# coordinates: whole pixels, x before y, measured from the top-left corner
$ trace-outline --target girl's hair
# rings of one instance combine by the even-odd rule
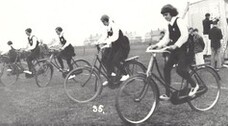
[[[58,27],[54,30],[61,32],[64,30],[60,27]]]
[[[25,31],[29,33],[33,32],[32,31],[32,29],[31,28],[27,28]]]
[[[194,32],[198,32],[198,29],[196,28],[192,31]]]
[[[109,16],[105,14],[103,15],[102,16],[100,20],[103,21],[109,22]]]
[[[177,16],[178,14],[178,13],[177,9],[170,4],[166,4],[168,5],[163,6],[161,10],[161,14],[168,13],[170,13],[171,16]]]
[[[8,45],[12,45],[13,44],[12,41],[8,41],[7,43]]]

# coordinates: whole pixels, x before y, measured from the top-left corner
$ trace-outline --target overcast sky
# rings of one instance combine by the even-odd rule
[[[165,23],[166,23],[161,14],[160,15],[160,10],[163,5],[170,3],[177,7],[177,8],[181,14],[186,6],[187,0],[79,0],[13,0],[0,0],[0,43],[1,44],[0,48],[4,48],[8,40],[12,40],[17,47],[23,47],[27,41],[27,37],[25,33],[25,29],[29,27],[33,29],[33,33],[40,39],[42,39],[45,43],[49,43],[52,39],[57,37],[54,29],[58,26],[61,26],[68,37],[67,39],[74,45],[82,45],[85,38],[92,34],[101,33],[101,29],[103,28],[102,24],[100,20],[101,15],[106,14],[110,15],[120,27],[121,27],[123,31],[131,31],[136,32],[140,35],[144,35],[146,31],[147,33],[152,29],[163,28]],[[188,0],[190,2],[196,0]]]

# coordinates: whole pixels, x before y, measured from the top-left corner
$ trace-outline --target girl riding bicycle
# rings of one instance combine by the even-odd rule
[[[114,67],[117,67],[120,71],[123,76],[122,77],[119,81],[123,81],[130,77],[124,69],[122,64],[120,63],[123,61],[128,57],[128,55],[130,48],[129,41],[127,37],[123,35],[122,31],[117,26],[114,22],[114,21],[110,19],[108,15],[104,15],[100,18],[105,27],[106,25],[107,30],[106,34],[98,41],[100,41],[107,44],[104,47],[110,48],[105,50],[103,58],[104,63],[107,69],[107,74],[111,79],[114,71]],[[105,81],[103,85],[107,85],[107,81]]]
[[[7,63],[11,63],[15,62],[17,54],[15,48],[13,46],[13,42],[12,41],[8,41],[7,44],[9,48],[1,53],[1,55],[8,55],[9,59],[9,62]]]
[[[155,45],[151,45],[151,48],[155,49],[156,48],[160,48],[164,47],[171,51],[167,63],[165,64],[164,71],[164,78],[167,85],[170,85],[171,81],[171,71],[173,67],[174,64],[178,64],[177,69],[177,73],[191,84],[192,87],[188,95],[193,97],[199,88],[199,85],[195,83],[195,82],[191,77],[189,73],[189,66],[191,62],[188,61],[192,61],[194,60],[192,58],[189,60],[189,57],[187,53],[188,48],[187,50],[188,44],[187,46],[188,34],[188,29],[186,25],[183,21],[183,20],[177,17],[178,13],[177,9],[168,3],[167,5],[163,6],[161,10],[161,13],[163,16],[168,22],[168,28],[166,33],[164,37],[160,42]],[[160,96],[160,99],[165,100],[169,100],[170,98],[170,89],[166,87],[166,94]],[[168,46],[167,45],[170,40],[173,42]]]
[[[64,66],[62,58],[63,60],[64,58],[67,62],[69,69],[68,71],[67,69],[67,72],[71,71],[73,68],[72,63],[71,65],[71,60],[73,56],[75,56],[74,48],[69,41],[66,40],[64,36],[63,29],[61,27],[57,27],[55,30],[59,38],[60,43],[61,47],[60,50],[61,50],[57,57],[58,61],[60,64],[62,70],[64,70]]]
[[[32,30],[31,28],[27,28],[25,31],[27,36],[28,36],[28,43],[26,48],[25,51],[29,51],[31,52],[28,56],[26,60],[28,65],[28,70],[24,71],[26,73],[30,75],[32,75],[32,70],[31,72],[32,66],[32,60],[33,60],[39,57],[40,51],[38,38],[34,35],[32,35]]]

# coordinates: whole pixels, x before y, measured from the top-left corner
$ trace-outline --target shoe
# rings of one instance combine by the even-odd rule
[[[28,70],[24,70],[23,72],[28,74],[32,74],[32,72]]]
[[[102,84],[102,86],[107,86],[108,85],[108,81],[104,81]]]
[[[188,96],[192,97],[190,96],[194,96],[199,88],[199,86],[200,85],[196,84],[196,87],[192,88],[191,89],[188,95]]]
[[[73,77],[77,77],[74,75],[70,75],[68,79],[69,80],[75,78]]]
[[[120,80],[120,81],[124,81],[128,79],[130,76],[128,75],[123,75],[121,79]]]
[[[13,70],[9,68],[10,69],[5,70],[8,72],[11,72]]]
[[[162,95],[158,98],[163,101],[166,101],[170,100],[170,97],[169,97],[165,94]]]
[[[35,76],[32,74],[25,73],[25,77],[27,78],[31,78]]]
[[[116,74],[112,72],[111,75],[112,76],[116,76]]]

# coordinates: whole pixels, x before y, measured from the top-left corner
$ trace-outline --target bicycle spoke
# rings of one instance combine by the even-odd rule
[[[132,77],[127,80],[120,89],[116,98],[116,105],[117,111],[120,117],[123,121],[128,123],[135,124],[141,123],[147,120],[153,113],[156,107],[156,105],[158,101],[157,96],[157,92],[155,88],[154,89],[152,85],[148,85],[146,80],[146,76],[144,75],[143,77],[140,73],[139,75],[135,76]]]
[[[196,95],[200,95],[198,97],[189,102],[190,107],[195,110],[200,111],[206,111],[210,109],[217,103],[220,93],[220,84],[219,79],[215,72],[211,69],[207,67],[206,68],[202,68],[198,70],[197,71],[198,76],[199,74],[199,78],[197,75],[193,75],[193,77],[198,84],[199,84],[200,88]]]
[[[83,103],[88,102],[96,98],[96,96],[100,93],[102,86],[101,87],[101,82],[98,76],[95,71],[91,70],[91,67],[80,67],[80,68],[72,70],[65,79],[64,84],[64,88],[67,95],[70,99],[76,102]],[[68,78],[72,75],[76,76],[73,78],[74,80]],[[81,71],[80,73],[76,74],[75,75],[75,71]]]

